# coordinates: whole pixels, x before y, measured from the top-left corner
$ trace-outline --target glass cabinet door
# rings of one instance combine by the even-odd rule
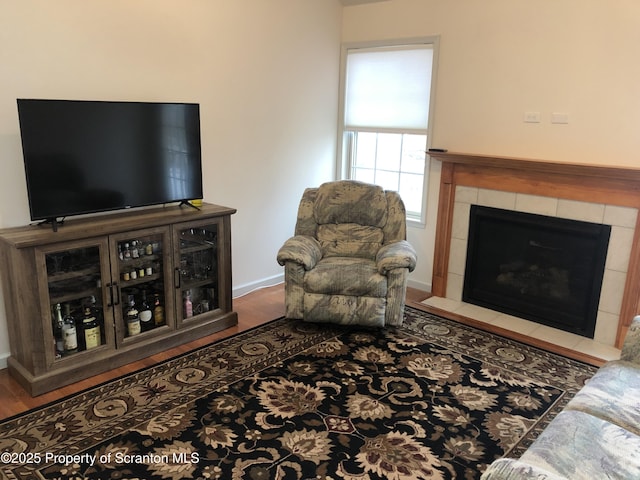
[[[171,274],[170,254],[171,255],[169,228],[143,230],[111,237],[112,266],[113,285],[111,289],[114,293],[113,304],[117,339],[119,343],[133,342],[174,327],[174,317],[171,313],[173,306],[173,300],[167,293],[168,286],[166,280]]]
[[[42,296],[42,312],[51,312],[43,331],[52,333],[45,346],[49,363],[70,361],[82,354],[112,348],[114,344],[112,324],[108,315],[105,316],[105,300],[103,284],[109,281],[108,247],[106,241],[97,240],[77,243],[60,250],[53,246],[39,249],[37,256],[40,268],[44,268],[47,275],[39,275],[40,282],[47,282],[42,291],[48,291],[48,296]]]
[[[210,220],[206,223],[200,224],[192,224],[177,229],[174,234],[174,244],[176,248],[175,258],[178,263],[175,268],[176,299],[178,319],[183,324],[195,318],[203,318],[208,314],[221,308],[219,297],[219,287],[218,283],[219,273],[218,243],[221,227],[221,223],[215,220]]]

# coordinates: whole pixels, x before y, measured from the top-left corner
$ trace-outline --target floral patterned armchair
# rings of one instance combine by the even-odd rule
[[[381,187],[360,182],[346,180],[326,183],[317,188],[306,189],[300,202],[294,236],[288,239],[278,252],[277,261],[285,267],[285,294],[286,316],[313,322],[329,322],[372,326],[397,325],[402,323],[408,273],[416,267],[416,252],[406,240],[406,214],[403,202],[396,192],[384,191]]]

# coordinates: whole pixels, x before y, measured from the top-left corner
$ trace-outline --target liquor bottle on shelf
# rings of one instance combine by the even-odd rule
[[[96,316],[97,321],[99,325],[102,325],[104,321],[102,309],[98,306],[97,301],[95,295],[91,295],[89,298],[88,302],[93,314]]]
[[[95,348],[101,345],[101,330],[96,317],[91,310],[91,306],[87,305],[84,308],[84,317],[82,321],[82,326],[85,350],[89,350]]]
[[[63,321],[61,310],[61,306],[58,302],[54,308],[54,319],[53,324],[54,330],[54,334],[55,354],[56,358],[61,358],[64,352]]]
[[[184,312],[185,318],[189,318],[193,316],[193,306],[191,298],[191,292],[192,291],[188,290],[185,292],[184,301]]]
[[[139,312],[135,305],[135,299],[133,295],[129,295],[128,300],[129,302],[129,306],[126,310],[125,315],[127,326],[128,336],[133,336],[137,335],[141,333],[141,327],[140,323]]]
[[[135,240],[131,242],[131,257],[135,259],[139,257],[138,242]]]
[[[203,299],[200,303],[200,308],[202,313],[206,313],[207,312],[210,310],[210,305],[209,300],[205,299]]]
[[[143,290],[142,295],[142,300],[139,311],[139,316],[141,331],[144,332],[148,331],[154,328],[155,324],[153,320],[153,313],[147,301],[147,296],[145,290]]]
[[[132,257],[132,255],[129,243],[127,241],[124,245],[124,249],[123,254],[124,260],[130,260]]]
[[[164,307],[161,302],[160,296],[157,292],[154,296],[154,307],[153,314],[155,326],[160,326],[165,324],[165,320]]]
[[[64,355],[69,355],[78,351],[78,342],[75,318],[71,315],[71,306],[68,302],[65,306],[65,313],[63,319],[63,324],[62,328],[64,348]]]
[[[144,257],[145,253],[145,244],[141,241],[137,241],[138,253],[138,257]]]

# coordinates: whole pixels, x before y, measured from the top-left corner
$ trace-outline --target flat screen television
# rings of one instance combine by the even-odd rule
[[[23,99],[17,101],[31,220],[45,220],[57,225],[57,219],[61,217],[199,199],[203,197],[199,105],[194,103],[167,103]]]

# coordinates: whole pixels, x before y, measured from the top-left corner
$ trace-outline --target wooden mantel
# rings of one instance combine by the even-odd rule
[[[432,284],[432,294],[445,298],[451,239],[451,232],[456,189],[459,185],[558,198],[636,208],[640,209],[640,169],[625,167],[548,161],[529,159],[446,152],[428,152],[431,158],[442,162]],[[640,312],[640,215],[638,215],[626,282],[615,345],[620,348],[625,333],[633,317]]]
[[[631,176],[630,181],[640,183],[640,169],[628,167],[599,165],[582,163],[573,163],[499,156],[494,156],[448,152],[429,152],[430,157],[448,163],[474,165],[488,167],[505,168],[526,171],[587,177],[604,177],[614,179],[627,179]]]

